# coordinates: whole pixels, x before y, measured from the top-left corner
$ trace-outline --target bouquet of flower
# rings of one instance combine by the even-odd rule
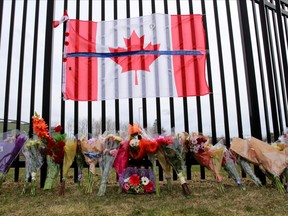
[[[193,134],[189,137],[188,142],[185,143],[186,149],[186,150],[191,152],[192,153],[194,158],[196,159],[199,164],[203,166],[212,171],[213,171],[214,168],[213,163],[211,159],[211,155],[209,151],[212,146],[213,145],[209,144],[209,139],[206,137],[202,135],[194,133],[191,133]]]
[[[250,140],[245,140],[238,138],[233,138],[232,142],[231,149],[244,159],[254,164],[259,166],[259,167],[266,176],[272,180],[272,182],[280,193],[284,193],[285,191],[284,187],[280,180],[280,176],[284,171],[287,165],[286,162],[286,151],[279,151],[272,146],[262,141],[252,137]]]
[[[223,180],[220,174],[221,166],[222,166],[222,162],[224,154],[225,146],[220,142],[210,148],[209,151],[213,166],[212,172],[213,170],[215,173],[217,182],[219,183],[218,188],[221,192],[224,192],[224,187],[222,183]]]
[[[43,163],[45,157],[46,156],[42,154],[42,148],[45,148],[42,143],[38,140],[36,140],[30,139],[25,145],[22,150],[23,154],[26,158],[25,165],[26,172],[25,177],[25,183],[23,188],[22,193],[26,193],[27,185],[29,181],[29,180],[31,176],[31,194],[35,196],[36,186],[36,178],[37,172],[41,167]]]
[[[209,144],[209,139],[206,137],[202,135],[197,135],[196,133],[192,133],[192,136],[191,134],[189,142],[186,142],[186,146],[187,150],[193,153],[194,154],[202,153],[206,150],[211,148],[210,147],[213,145]]]
[[[162,148],[166,158],[169,163],[173,168],[177,174],[178,177],[181,183],[184,195],[189,195],[190,191],[183,175],[183,173],[185,162],[185,157],[184,146],[182,142],[181,136],[177,135],[176,137],[164,137],[160,136],[160,137],[156,139],[158,144]]]
[[[120,176],[119,180],[122,188],[123,192],[128,193],[137,194],[154,193],[155,191],[155,177],[152,170],[150,169],[131,167],[127,167]]]
[[[223,160],[222,162],[222,166],[224,166],[224,168],[229,175],[229,176],[233,178],[236,183],[244,190],[245,190],[245,187],[242,182],[237,169],[236,158],[236,156],[230,151],[225,147]]]
[[[103,151],[102,157],[100,158],[99,165],[101,172],[102,176],[101,178],[101,182],[98,193],[98,196],[102,196],[104,195],[106,191],[107,179],[110,171],[112,167],[114,161],[117,155],[120,144],[122,142],[122,138],[118,136],[114,136],[111,134],[106,137],[103,147],[104,150]]]
[[[60,188],[59,195],[64,195],[65,189],[65,184],[68,173],[68,171],[72,164],[74,160],[76,153],[77,144],[77,140],[74,138],[69,138],[71,139],[67,139],[64,149],[65,153],[64,152],[63,170],[63,174],[62,183]]]
[[[78,174],[77,182],[79,189],[81,185],[81,182],[83,174],[83,169],[85,161],[84,154],[83,156],[82,150],[81,143],[80,139],[77,139],[76,157],[76,161]]]
[[[10,132],[6,132],[1,135],[2,139],[2,141],[0,141],[0,189],[6,177],[7,172],[8,172],[10,167],[22,148],[26,142],[27,141],[27,137],[23,134],[19,134],[19,133],[20,132],[16,131],[15,135],[11,135]]]
[[[120,146],[118,150],[118,152],[114,161],[113,166],[115,168],[118,179],[119,177],[128,165],[129,157],[129,141],[122,141],[121,143],[120,141]]]
[[[102,137],[97,138],[99,139],[93,138],[92,138],[88,140],[86,137],[83,137],[80,139],[82,152],[85,158],[86,163],[89,165],[88,182],[85,192],[88,193],[92,193],[94,181],[93,179],[96,172],[95,167],[98,162],[100,157],[101,157],[103,150],[103,145],[104,141]]]
[[[46,145],[47,163],[48,168],[47,173],[47,175],[44,186],[44,190],[51,190],[55,182],[60,170],[60,165],[63,161],[64,157],[64,149],[66,138],[66,134],[61,134],[60,132],[62,131],[62,127],[59,125],[53,129],[52,136],[50,134],[48,130],[48,127],[43,118],[40,118],[40,117],[37,113],[32,117],[33,121],[33,129],[37,136],[39,140],[40,140]]]

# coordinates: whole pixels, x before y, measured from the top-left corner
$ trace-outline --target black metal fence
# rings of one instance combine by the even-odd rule
[[[287,56],[288,36],[287,28],[288,12],[288,0],[176,0],[68,0],[59,0],[55,1],[45,0],[5,0],[0,2],[0,68],[1,74],[0,97],[0,115],[3,132],[14,128],[23,130],[22,121],[31,122],[31,117],[36,111],[42,115],[49,125],[60,124],[64,127],[64,131],[71,134],[88,133],[95,134],[96,126],[102,132],[112,128],[116,131],[124,130],[128,123],[138,122],[145,128],[152,127],[155,122],[159,133],[164,129],[168,133],[185,131],[190,133],[194,131],[203,133],[212,137],[212,142],[216,143],[218,137],[224,137],[228,147],[233,136],[242,137],[251,136],[271,142],[279,136],[288,125],[288,110],[287,106],[288,98],[288,60]],[[53,31],[51,24],[53,20],[61,19],[64,10],[68,10],[69,16],[76,19],[99,21],[134,17],[154,13],[177,14],[205,14],[204,20],[207,36],[207,62],[206,76],[212,94],[200,97],[178,98],[150,98],[119,100],[95,102],[81,102],[63,101],[61,91],[62,57],[64,37],[64,25]],[[15,182],[19,177],[19,166],[24,165],[17,160],[15,164]],[[191,180],[191,162],[187,162],[187,177]],[[10,126],[9,119],[16,120],[16,125]],[[32,136],[32,124],[27,132]],[[203,167],[200,176],[205,177]],[[45,176],[46,169],[42,169],[42,175]]]

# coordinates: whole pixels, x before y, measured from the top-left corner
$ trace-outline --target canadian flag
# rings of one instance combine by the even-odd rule
[[[94,22],[69,19],[67,21],[67,29],[65,35],[63,66],[64,68],[62,88],[65,99],[69,99],[77,101],[89,101],[128,98],[171,97],[202,96],[210,92],[205,79],[206,42],[205,32],[203,26],[202,15],[179,15],[154,14],[146,16],[109,21]]]

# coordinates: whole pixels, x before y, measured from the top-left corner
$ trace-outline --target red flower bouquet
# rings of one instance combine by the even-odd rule
[[[47,175],[44,186],[44,190],[48,190],[52,189],[60,170],[60,165],[63,161],[64,157],[64,152],[65,154],[64,148],[66,140],[66,134],[61,134],[62,127],[59,125],[53,129],[52,136],[50,134],[48,130],[48,127],[43,118],[40,118],[40,117],[37,113],[32,117],[33,121],[33,129],[37,136],[43,143],[46,147],[47,161],[48,170]]]

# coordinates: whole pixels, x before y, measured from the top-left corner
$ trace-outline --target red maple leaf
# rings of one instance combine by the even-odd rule
[[[135,71],[135,85],[138,85],[137,70],[141,70],[143,71],[150,72],[149,66],[151,65],[153,61],[157,59],[160,55],[145,54],[147,55],[139,54],[140,55],[135,54],[137,55],[118,57],[112,57],[111,59],[122,67],[122,73],[131,71]],[[130,37],[131,38],[124,38],[124,39],[127,49],[121,47],[115,48],[108,47],[111,53],[128,52],[134,51],[153,50],[159,50],[160,44],[156,44],[152,45],[151,41],[144,49],[144,35],[140,37],[139,38],[135,31],[133,31]]]

